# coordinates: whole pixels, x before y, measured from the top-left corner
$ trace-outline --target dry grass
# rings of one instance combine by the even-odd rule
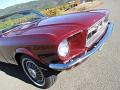
[[[81,3],[79,2],[80,3],[77,2],[69,4],[66,4],[52,8],[46,9],[48,10],[43,10],[42,13],[47,16],[49,17],[58,16],[66,14],[78,12],[88,10],[90,10],[102,4],[102,2],[97,0],[95,0],[93,1],[79,4]],[[76,6],[73,5],[76,4]]]
[[[84,4],[79,4],[79,5],[69,10],[64,12],[66,14],[78,12],[83,11],[90,10],[96,7],[102,5],[100,4],[104,4],[100,1],[95,0],[97,1],[82,3]]]

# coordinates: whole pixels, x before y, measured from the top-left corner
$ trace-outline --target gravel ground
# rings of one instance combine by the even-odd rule
[[[63,73],[59,74],[57,82],[50,88],[46,90],[120,90],[120,45],[120,34],[119,36],[120,30],[120,17],[119,19],[120,11],[120,0],[103,0],[104,4],[100,7],[98,8],[106,8],[110,10],[111,11],[111,15],[110,16],[111,20],[114,24],[114,30],[112,35],[109,39],[105,44],[103,50],[99,52],[97,52],[86,61],[80,65],[73,69],[69,71],[61,72]],[[26,77],[19,67],[3,63],[0,63],[0,90],[42,90],[30,84],[30,83],[28,79],[26,79]]]

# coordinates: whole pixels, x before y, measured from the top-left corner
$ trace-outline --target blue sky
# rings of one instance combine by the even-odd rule
[[[4,8],[18,4],[27,2],[32,1],[37,1],[35,0],[0,0],[0,9],[4,9]]]

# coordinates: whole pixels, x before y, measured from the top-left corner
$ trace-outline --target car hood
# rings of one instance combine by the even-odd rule
[[[84,29],[88,28],[100,19],[105,15],[105,13],[96,11],[97,12],[93,11],[89,11],[85,12],[82,12],[70,14],[65,15],[61,16],[54,17],[46,19],[40,22],[38,26],[46,26],[53,25],[68,24],[75,24],[79,26],[83,29],[84,27]]]
[[[58,42],[59,42],[64,39],[70,36],[70,35],[74,35],[76,33],[80,32],[84,30],[86,30],[95,23],[103,17],[105,16],[105,13],[101,12],[97,12],[93,11],[91,12],[84,12],[76,13],[60,16],[53,17],[43,20],[36,24],[23,30],[13,30],[12,32],[12,30],[6,34],[5,34],[7,37],[18,36],[35,35],[43,36],[47,37],[52,38]]]

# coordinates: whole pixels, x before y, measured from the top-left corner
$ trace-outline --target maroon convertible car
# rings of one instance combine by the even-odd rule
[[[56,80],[57,75],[61,72],[61,71],[70,69],[74,67],[83,61],[94,53],[101,48],[101,47],[109,37],[111,35],[112,31],[113,24],[108,21],[109,12],[110,11],[101,9],[99,10],[94,10],[76,13],[60,16],[51,17],[47,17],[36,11],[30,10],[16,12],[8,15],[1,16],[0,19],[0,54],[1,58],[0,60],[3,62],[14,64],[21,65],[21,66],[28,77],[35,85],[41,88],[48,88],[53,85]]]

